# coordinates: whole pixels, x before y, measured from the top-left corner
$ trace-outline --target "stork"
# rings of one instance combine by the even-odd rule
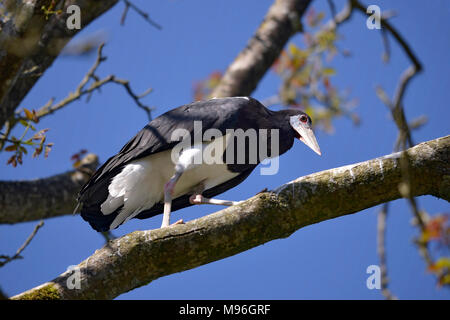
[[[163,213],[162,228],[170,226],[170,215],[173,211],[197,204],[235,205],[240,202],[216,199],[212,198],[239,184],[247,178],[260,162],[281,155],[291,148],[295,139],[299,139],[319,155],[322,155],[311,127],[311,119],[307,114],[297,109],[269,110],[253,97],[230,97],[196,102],[173,109],[152,120],[127,143],[123,147],[118,153],[107,160],[92,176],[80,191],[77,199],[81,209],[81,216],[96,230],[101,232],[111,230],[133,218],[144,219]]]

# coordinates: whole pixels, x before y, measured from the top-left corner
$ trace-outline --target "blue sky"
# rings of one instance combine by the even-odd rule
[[[273,241],[243,253],[188,271],[161,278],[145,286],[121,295],[118,299],[382,299],[381,292],[366,288],[366,267],[379,262],[376,253],[376,221],[379,208],[375,207],[350,215],[303,228],[286,239]],[[121,3],[79,33],[77,39],[101,31],[109,37],[103,53],[109,58],[98,70],[100,77],[112,74],[130,80],[134,91],[141,92],[150,86],[155,90],[143,101],[156,108],[154,116],[191,101],[193,81],[206,78],[213,70],[224,70],[252,36],[272,2],[267,0],[191,1],[163,1],[153,2],[136,0],[164,29],[158,32],[131,10],[123,28],[119,23],[123,8]],[[317,132],[317,136],[323,155],[319,157],[301,143],[296,143],[290,151],[281,157],[279,174],[272,176],[261,176],[258,169],[243,183],[220,197],[235,200],[245,199],[265,188],[273,188],[302,175],[369,159],[390,153],[398,132],[386,108],[375,95],[375,86],[381,84],[391,96],[401,73],[410,64],[397,44],[391,41],[392,53],[389,65],[380,61],[383,50],[380,31],[366,29],[365,17],[356,12],[353,19],[338,29],[343,38],[337,45],[352,52],[351,58],[337,57],[332,62],[338,73],[331,81],[340,88],[349,88],[359,104],[356,110],[363,123],[356,128],[349,119],[334,120],[335,134]],[[95,153],[104,161],[119,150],[123,144],[147,123],[146,115],[139,109],[121,87],[111,84],[94,94],[89,102],[79,101],[40,122],[39,128],[50,128],[47,140],[56,143],[48,159],[25,158],[24,165],[17,168],[0,165],[0,180],[40,178],[66,171],[71,167],[70,156],[83,148]],[[420,1],[374,1],[382,10],[395,9],[398,15],[391,21],[407,40],[423,64],[425,71],[413,80],[404,98],[406,113],[409,120],[424,114],[430,119],[426,126],[414,133],[415,142],[422,142],[449,134],[450,66],[448,62],[450,19],[450,2],[443,0],[430,1],[425,7]],[[52,279],[64,271],[69,265],[78,264],[103,245],[104,240],[77,215],[46,220],[44,226],[23,254],[25,259],[15,261],[0,269],[0,286],[8,294],[13,295]],[[390,287],[401,299],[450,299],[449,290],[437,288],[434,277],[430,275],[412,242],[418,231],[410,225],[411,214],[405,200],[397,200],[391,205],[387,233],[387,252]],[[59,57],[24,100],[21,106],[31,109],[43,106],[52,96],[59,100],[76,87],[96,58],[92,56],[79,58]],[[0,254],[13,254],[33,229],[36,222],[0,226]],[[160,227],[162,215],[146,220],[133,220],[113,232],[118,236],[134,231]],[[275,74],[269,71],[252,96],[261,100],[276,93],[280,84]],[[201,206],[176,211],[173,219],[182,218],[186,221],[217,211],[219,207]],[[450,211],[447,202],[426,196],[418,199],[420,206],[432,214]],[[315,10],[329,12],[326,1],[316,1],[312,3]],[[2,153],[0,163],[6,163],[7,155]],[[298,35],[292,40],[299,44],[301,39]],[[335,1],[338,8],[345,2]]]

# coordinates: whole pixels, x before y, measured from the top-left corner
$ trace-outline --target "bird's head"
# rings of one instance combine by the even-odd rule
[[[312,124],[311,119],[307,114],[301,111],[297,110],[294,112],[296,113],[290,112],[289,117],[289,122],[291,127],[293,128],[295,137],[299,139],[319,155],[321,155],[321,152],[312,128]]]

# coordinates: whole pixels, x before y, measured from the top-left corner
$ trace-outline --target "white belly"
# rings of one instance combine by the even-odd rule
[[[144,210],[149,209],[159,202],[164,202],[164,186],[175,173],[175,165],[172,160],[170,149],[132,162],[124,167],[121,173],[114,177],[108,189],[109,195],[105,202],[101,206],[101,210],[103,214],[109,214],[113,212],[123,205],[123,208],[111,226],[111,230],[123,222],[135,217],[140,212]],[[181,176],[176,185],[174,190],[173,199],[185,194],[192,193],[193,189],[200,184],[203,184],[204,190],[212,188],[235,177],[239,174],[228,171],[226,164],[215,163],[211,164],[206,164],[203,160],[200,164],[190,165],[186,165],[186,169]],[[187,151],[202,152],[206,145],[196,146]],[[181,156],[180,161],[187,158]]]
[[[239,173],[233,173],[227,170],[226,164],[208,164],[202,163],[187,169],[182,175],[176,184],[174,191],[173,198],[183,195],[192,191],[193,188],[203,182],[205,190],[216,186],[237,176]],[[175,166],[171,159],[171,149],[163,152],[155,154],[137,161],[141,161],[145,162],[144,166],[148,168],[145,172],[146,177],[144,182],[147,186],[149,193],[158,197],[156,202],[163,201],[164,190],[164,186],[175,173]]]

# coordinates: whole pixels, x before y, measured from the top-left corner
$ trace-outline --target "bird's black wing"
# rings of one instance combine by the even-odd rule
[[[179,141],[171,141],[172,132],[176,129],[186,129],[193,137],[194,133],[194,121],[201,121],[203,133],[206,129],[215,128],[225,134],[228,128],[240,128],[244,129],[254,126],[252,119],[262,119],[267,111],[257,100],[250,98],[235,98],[214,99],[206,101],[201,101],[181,106],[167,112],[151,121],[114,156],[108,159],[93,175],[80,191],[77,200],[85,205],[97,204],[106,199],[108,192],[107,187],[113,177],[119,173],[124,166],[134,160],[173,148]]]

